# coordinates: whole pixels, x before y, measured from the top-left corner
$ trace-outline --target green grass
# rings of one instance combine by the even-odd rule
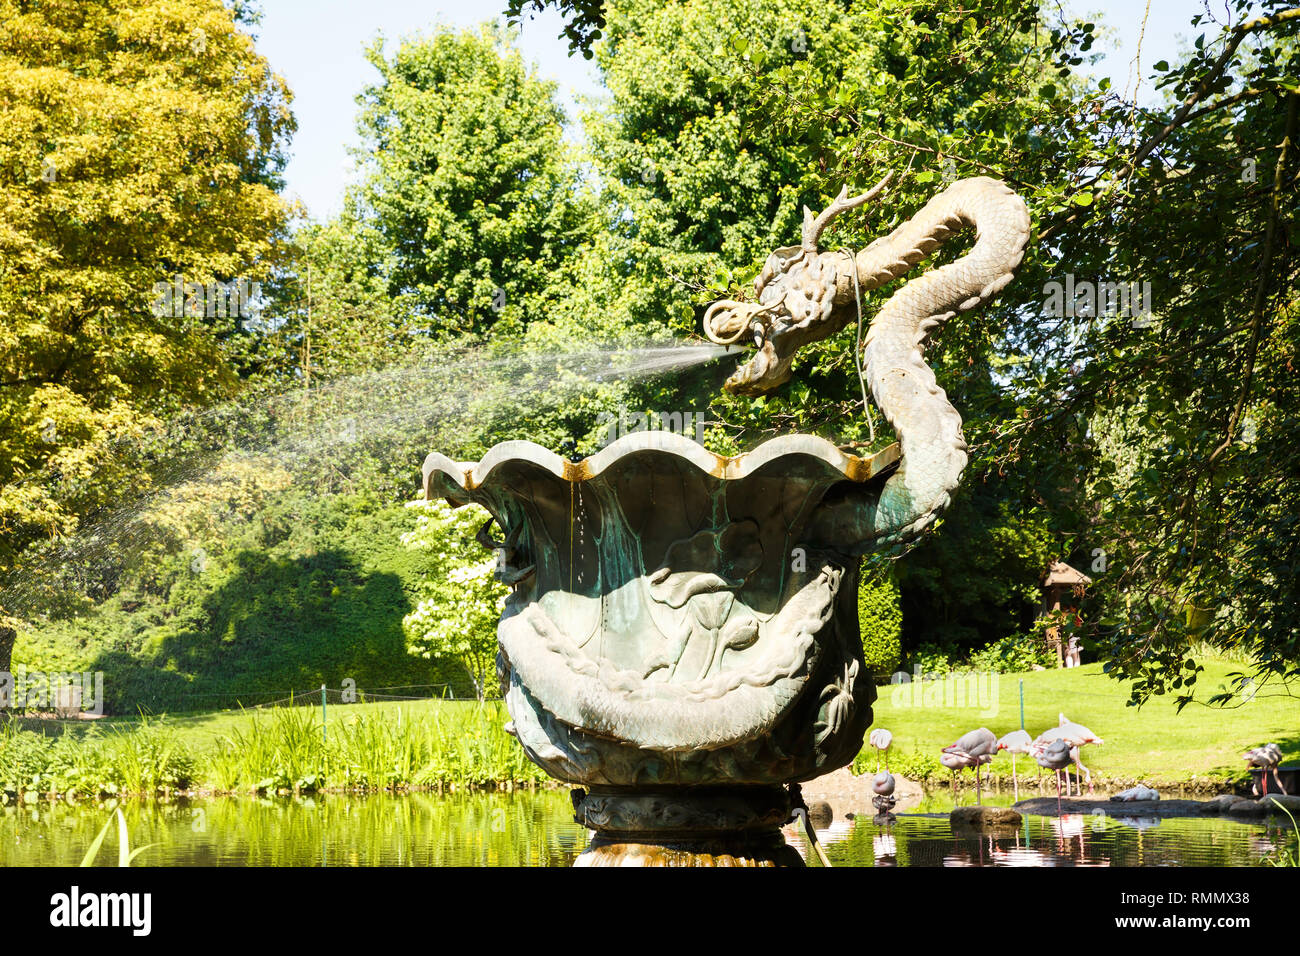
[[[501,704],[429,700],[329,705],[327,741],[322,740],[319,706],[157,718],[110,718],[94,722],[17,721],[0,724],[0,786],[14,792],[140,793],[192,789],[238,792],[290,789],[389,789],[541,782],[546,779],[502,728],[507,717]],[[984,725],[1000,735],[1019,727],[1018,681],[1024,680],[1026,728],[1034,735],[1055,724],[1060,711],[1106,739],[1106,745],[1086,747],[1083,758],[1098,785],[1127,786],[1139,780],[1153,785],[1216,788],[1247,776],[1240,753],[1265,741],[1277,741],[1288,762],[1300,760],[1300,697],[1287,696],[1284,685],[1266,685],[1254,699],[1230,710],[1191,704],[1178,714],[1171,699],[1154,699],[1142,708],[1127,707],[1127,686],[1107,678],[1096,664],[1080,668],[998,676],[996,714],[983,714],[979,707],[910,706],[913,685],[879,688],[874,724],[894,732],[891,767],[904,775],[945,782],[949,775],[938,766],[936,753],[966,731]],[[1241,664],[1206,659],[1199,686],[1207,697]],[[990,769],[1007,776],[1011,760],[1003,754]],[[874,752],[868,748],[858,762],[859,770],[874,766]]]
[[[0,724],[0,789],[18,793],[139,794],[187,791],[246,792],[474,787],[542,782],[546,779],[503,728],[507,716],[501,703],[431,701],[330,705],[324,736],[319,706],[304,706],[170,718],[117,719],[52,726],[52,722],[32,720]]]
[[[1245,764],[1239,757],[1246,749],[1275,740],[1284,753],[1284,763],[1300,761],[1300,682],[1285,685],[1270,683],[1259,689],[1255,698],[1235,708],[1212,708],[1192,702],[1179,714],[1171,698],[1155,698],[1140,708],[1127,706],[1128,685],[1109,679],[1097,664],[1072,669],[998,675],[996,714],[984,714],[980,707],[911,706],[913,685],[879,687],[873,725],[894,732],[890,767],[906,774],[909,765],[938,767],[936,754],[966,731],[985,726],[1000,736],[1020,727],[1018,683],[1024,681],[1025,727],[1033,736],[1056,724],[1061,711],[1105,740],[1105,745],[1086,747],[1081,756],[1096,782],[1125,787],[1139,781],[1158,786],[1210,787],[1247,778]],[[1197,684],[1198,696],[1209,697],[1221,684],[1230,685],[1228,673],[1244,669],[1238,662],[1207,659]],[[1011,759],[1005,754],[995,759],[991,771],[1009,776]],[[874,767],[874,752],[868,747],[858,761],[858,768]],[[947,780],[948,772],[939,768],[935,779]]]

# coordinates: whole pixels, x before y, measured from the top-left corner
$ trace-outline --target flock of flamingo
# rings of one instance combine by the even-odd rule
[[[1011,755],[1014,799],[1019,799],[1016,757],[1021,754],[1032,756],[1041,768],[1053,771],[1057,780],[1058,800],[1061,795],[1062,772],[1073,762],[1083,774],[1085,782],[1092,793],[1091,772],[1080,760],[1080,748],[1092,744],[1104,744],[1103,740],[1086,727],[1070,720],[1062,713],[1058,724],[1032,739],[1024,729],[1011,731],[999,739],[991,730],[982,727],[967,733],[940,752],[940,763],[954,773],[969,768],[975,769],[976,779],[976,801],[980,803],[982,786],[980,767],[991,762],[998,753],[1005,751]],[[892,732],[879,727],[871,732],[868,743],[878,751],[877,766],[883,754],[888,772],[888,750],[892,742]],[[1069,796],[1070,778],[1065,772],[1066,795]]]
[[[1076,783],[1076,795],[1081,795],[1083,782],[1093,792],[1090,770],[1080,760],[1080,748],[1093,744],[1100,745],[1105,742],[1088,728],[1070,720],[1061,712],[1058,724],[1033,738],[1023,729],[1012,731],[999,738],[990,730],[982,727],[968,732],[940,752],[940,763],[954,773],[972,767],[976,776],[976,803],[981,801],[980,766],[990,763],[999,752],[1006,751],[1011,755],[1014,799],[1019,800],[1016,755],[1029,755],[1043,768],[1056,774],[1058,803],[1062,795],[1062,774],[1065,780],[1065,796],[1070,796],[1070,777],[1067,767],[1074,762],[1084,779]],[[877,794],[891,795],[895,782],[888,771],[888,751],[892,743],[892,733],[882,727],[871,730],[868,741],[877,751],[877,775],[873,787]],[[1269,743],[1246,752],[1243,756],[1249,766],[1262,768],[1263,793],[1267,796],[1269,770],[1283,795],[1287,792],[1276,772],[1282,753],[1276,743]],[[1142,784],[1113,796],[1113,801],[1159,800],[1158,792]],[[882,754],[885,765],[884,773],[879,770]]]

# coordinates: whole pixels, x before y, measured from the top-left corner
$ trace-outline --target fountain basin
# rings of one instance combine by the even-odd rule
[[[424,462],[424,494],[457,505],[476,501],[493,516],[479,538],[498,552],[497,576],[512,585],[499,626],[498,666],[515,735],[531,759],[557,779],[588,788],[577,805],[579,818],[595,829],[641,840],[649,833],[715,837],[753,827],[769,834],[774,820],[787,815],[791,797],[774,798],[772,788],[807,780],[852,762],[870,720],[875,691],[862,660],[856,605],[859,556],[870,545],[840,532],[845,514],[871,508],[899,458],[896,445],[866,459],[845,454],[827,440],[807,435],[779,436],[736,458],[715,455],[682,435],[646,431],[625,436],[585,461],[572,462],[528,441],[502,442],[476,463],[457,462],[434,452]]]

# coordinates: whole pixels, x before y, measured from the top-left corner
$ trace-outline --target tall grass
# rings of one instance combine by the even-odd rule
[[[285,707],[247,712],[222,734],[198,748],[166,719],[145,719],[129,728],[100,733],[93,729],[80,738],[67,733],[53,738],[0,723],[0,790],[20,793],[151,794],[191,789],[224,792],[310,792],[325,789],[362,791],[445,787],[466,788],[542,781],[546,779],[503,728],[507,715],[500,702],[444,704],[432,709],[349,712],[348,707],[332,711],[324,734],[320,712],[311,707]]]

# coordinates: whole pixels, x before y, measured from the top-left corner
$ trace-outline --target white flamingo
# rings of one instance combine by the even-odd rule
[[[1281,759],[1281,751],[1276,743],[1269,743],[1259,747],[1254,748],[1242,755],[1251,767],[1262,767],[1261,780],[1263,787],[1263,795],[1268,795],[1267,786],[1268,772],[1272,771],[1275,781],[1283,794],[1288,794],[1277,772],[1277,767]]]
[[[953,744],[943,749],[943,753],[962,759],[964,766],[973,766],[976,774],[977,804],[981,803],[980,764],[989,763],[998,750],[998,740],[992,732],[985,728],[979,728],[965,734]]]
[[[1091,793],[1093,789],[1090,770],[1083,765],[1079,757],[1079,748],[1091,744],[1103,745],[1105,741],[1085,726],[1069,720],[1064,714],[1060,712],[1058,726],[1045,731],[1035,740],[1035,744],[1046,744],[1056,740],[1065,740],[1071,747],[1071,759],[1083,774]],[[1069,778],[1067,773],[1066,783],[1069,796]]]
[[[1031,746],[1031,752],[1041,767],[1054,771],[1056,776],[1058,793],[1058,816],[1060,812],[1061,790],[1061,771],[1071,763],[1070,752],[1071,748],[1068,742],[1060,737],[1052,740],[1040,743],[1036,741]]]
[[[888,751],[892,742],[892,734],[889,730],[882,728],[876,728],[871,731],[868,738],[869,744],[877,750],[877,772],[880,768],[881,754],[884,756],[885,769],[888,770]]]
[[[1016,755],[1021,754],[1028,754],[1033,741],[1025,730],[1021,729],[1010,732],[1004,736],[998,741],[997,750],[1011,753],[1013,778],[1013,799],[1018,801],[1018,780],[1016,770]]]

